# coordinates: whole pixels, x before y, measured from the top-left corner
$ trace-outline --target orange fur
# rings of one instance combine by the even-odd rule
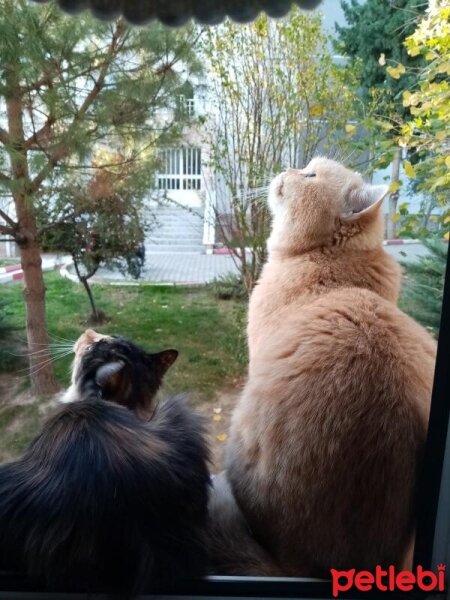
[[[330,568],[372,568],[376,565],[401,565],[414,532],[415,488],[426,434],[435,358],[435,342],[425,330],[396,307],[400,281],[400,268],[382,248],[383,223],[380,209],[385,190],[365,184],[361,176],[332,161],[316,157],[304,171],[288,170],[273,181],[269,197],[274,216],[268,260],[250,300],[248,330],[250,360],[248,381],[233,415],[227,457],[227,474],[238,503],[255,536],[289,575],[325,575]]]

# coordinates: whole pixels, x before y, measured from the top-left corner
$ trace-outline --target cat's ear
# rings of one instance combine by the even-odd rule
[[[85,330],[84,334],[86,341],[90,343],[94,342],[99,335],[96,331],[90,328],[89,328]]]
[[[120,377],[120,373],[125,365],[124,361],[112,361],[103,365],[97,370],[95,378],[96,382],[103,391],[106,388],[113,389],[117,387]]]
[[[92,329],[88,328],[84,332],[77,340],[74,345],[74,352],[77,353],[87,347],[102,339],[111,337],[103,334],[98,333]]]
[[[178,351],[174,349],[168,349],[161,352],[150,355],[152,360],[153,361],[157,361],[162,368],[164,374],[168,370],[170,366],[174,363],[178,356]]]
[[[346,222],[355,221],[372,214],[378,211],[382,204],[385,197],[389,190],[389,186],[385,185],[374,185],[366,184],[361,187],[350,191],[345,203],[345,211],[341,215],[341,219]]]

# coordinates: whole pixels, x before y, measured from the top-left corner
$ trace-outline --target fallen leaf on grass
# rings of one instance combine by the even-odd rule
[[[228,437],[226,433],[222,433],[216,436],[218,441],[223,442],[228,438],[226,437]]]

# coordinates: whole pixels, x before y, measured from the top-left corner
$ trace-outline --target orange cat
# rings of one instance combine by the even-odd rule
[[[316,157],[304,170],[289,169],[273,181],[268,199],[273,213],[273,229],[268,243],[269,259],[251,296],[248,329],[250,360],[248,381],[232,418],[226,470],[235,497],[255,537],[287,575],[329,575],[329,568],[373,569],[375,565],[400,565],[413,538],[416,484],[426,433],[435,360],[435,343],[428,333],[396,307],[401,269],[382,248],[383,224],[381,205],[388,188],[365,184],[361,176],[330,160]]]

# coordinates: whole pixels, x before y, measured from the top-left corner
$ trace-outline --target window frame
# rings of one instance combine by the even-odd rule
[[[191,191],[202,192],[202,148],[199,146],[183,145],[176,148],[168,148],[161,151],[161,158],[163,162],[164,171],[158,171],[156,178],[157,189],[161,191],[172,192]]]
[[[423,467],[418,488],[418,510],[414,565],[420,564],[425,568],[433,568],[436,563],[443,562],[450,568],[450,517],[449,501],[450,495],[450,441],[449,428],[450,406],[450,369],[447,361],[450,356],[450,252],[448,252],[444,288],[443,300],[429,425]],[[142,595],[141,599],[162,597],[169,598],[196,598],[200,597],[219,598],[332,598],[330,581],[307,578],[277,578],[255,577],[210,576],[200,580],[179,583],[170,589],[157,590]],[[9,573],[0,573],[0,591],[0,600],[55,600],[98,599],[105,598],[104,594],[85,594],[47,593],[39,583],[19,574]],[[418,591],[408,593],[394,592],[366,592],[362,594],[356,590],[341,595],[342,598],[375,598],[398,597],[412,599],[424,598],[430,594]],[[433,593],[434,599],[445,595]]]

